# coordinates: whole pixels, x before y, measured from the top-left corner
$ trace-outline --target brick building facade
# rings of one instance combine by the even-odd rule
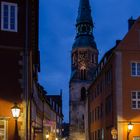
[[[139,114],[140,106],[140,84],[139,86],[140,80],[139,78],[140,74],[140,17],[136,21],[132,19],[129,20],[129,30],[125,37],[121,41],[117,41],[116,46],[111,49],[107,52],[105,54],[98,65],[95,71],[95,77],[89,89],[88,99],[89,101],[89,132],[90,140],[99,140],[97,139],[112,140],[111,130],[115,129],[117,133],[117,140],[131,139],[136,140],[140,139],[140,112]],[[130,123],[134,125],[132,131],[128,131],[128,124]]]

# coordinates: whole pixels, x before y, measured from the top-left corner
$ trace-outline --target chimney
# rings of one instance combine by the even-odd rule
[[[130,17],[132,18],[128,19],[128,30],[130,30],[133,25],[134,24],[136,20],[134,20],[132,16]]]

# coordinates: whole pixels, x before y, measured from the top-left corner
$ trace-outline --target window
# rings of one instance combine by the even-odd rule
[[[103,104],[101,104],[100,107],[100,116],[102,119],[103,115]]]
[[[95,131],[95,140],[97,140],[97,131]]]
[[[94,131],[92,134],[92,140],[94,140]]]
[[[13,3],[3,2],[1,4],[1,30],[8,31],[12,31],[17,32],[17,4]]]
[[[97,110],[97,118],[99,121],[100,117],[100,107],[98,105]]]
[[[134,63],[131,63],[131,75],[134,76],[140,76],[140,63],[136,62],[132,62]]]
[[[132,109],[140,109],[140,91],[132,91],[131,97],[132,103],[131,102],[132,106]]]
[[[101,140],[101,130],[99,128],[97,132],[98,132],[98,140]]]
[[[84,115],[82,115],[82,119],[84,122]]]
[[[58,104],[56,104],[56,112],[58,112]]]
[[[97,97],[100,93],[100,85],[98,84],[96,89],[97,91],[96,90]]]
[[[97,55],[93,54],[91,56],[91,63],[95,63],[96,65],[96,56]]]
[[[81,90],[81,101],[84,101],[86,98],[86,91],[85,87],[82,87]]]
[[[94,122],[94,109],[92,112],[92,122]]]
[[[53,100],[53,109],[55,109],[55,102]]]
[[[7,131],[6,126],[6,120],[0,120],[0,140],[6,140],[7,139],[6,136],[7,132],[5,131]]]
[[[100,93],[102,93],[103,89],[103,80],[101,80],[100,85]]]
[[[82,69],[81,68],[80,73],[81,80],[86,80],[86,69]]]
[[[59,107],[59,114],[61,114],[61,107]]]
[[[140,140],[140,136],[135,136],[134,135],[133,140]]]
[[[106,114],[108,114],[112,112],[112,96],[108,96],[106,99],[106,102],[105,109],[106,107],[105,111],[106,109]]]
[[[95,108],[95,114],[94,118],[95,116],[95,122],[97,118],[97,110],[96,112],[97,108]]]
[[[111,68],[106,72],[105,77],[105,84],[107,85],[111,83],[112,79],[112,69]]]

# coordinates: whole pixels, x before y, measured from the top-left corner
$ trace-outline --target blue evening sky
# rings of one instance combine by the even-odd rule
[[[63,91],[63,105],[64,121],[68,122],[69,118],[69,81],[71,70],[70,61],[71,63],[71,51],[75,36],[75,26],[78,10],[79,4],[79,0],[39,0],[40,2],[39,11],[40,9],[39,28],[39,42],[41,61],[41,71],[39,75],[39,80],[49,94],[59,94],[61,88]],[[132,16],[136,19],[140,14],[140,0],[90,0],[90,3],[92,11],[92,16],[95,24],[94,31],[95,40],[97,44],[99,51],[99,58],[101,58],[106,51],[115,45],[115,41],[118,39],[122,39],[127,32],[128,28],[127,20]]]

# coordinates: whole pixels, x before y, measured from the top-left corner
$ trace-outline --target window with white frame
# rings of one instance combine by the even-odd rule
[[[2,2],[1,3],[1,30],[8,31],[10,31],[17,32],[17,5],[16,3]]]
[[[131,65],[131,75],[134,76],[140,76],[140,62],[132,62]]]
[[[133,140],[140,140],[140,136],[135,136],[134,135]]]
[[[131,99],[132,101],[132,109],[140,109],[140,91],[132,91]]]
[[[6,125],[7,127],[6,122],[6,120],[0,120],[0,140],[6,140],[7,138],[6,134],[7,136],[7,130]]]

